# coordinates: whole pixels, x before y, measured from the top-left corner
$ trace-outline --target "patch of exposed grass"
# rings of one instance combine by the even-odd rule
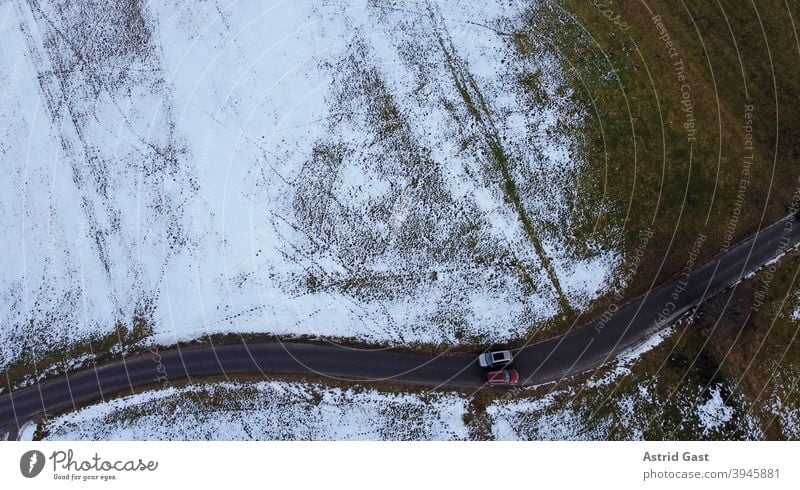
[[[716,255],[729,234],[736,242],[784,214],[797,183],[797,156],[800,152],[800,110],[793,99],[800,90],[800,80],[794,70],[799,57],[790,18],[800,15],[799,7],[775,0],[744,6],[730,2],[686,1],[686,6],[662,1],[648,2],[650,13],[642,2],[611,1],[603,3],[629,26],[623,31],[588,1],[565,0],[536,4],[526,18],[526,28],[514,33],[513,44],[522,59],[553,55],[563,68],[572,90],[566,94],[583,115],[577,151],[581,167],[575,179],[577,201],[571,208],[576,243],[600,238],[610,248],[619,246],[631,260],[638,232],[652,225],[655,235],[637,275],[629,280],[626,294],[632,297],[644,291],[656,275],[662,281],[676,272],[699,232],[708,236],[708,245],[701,250],[702,259]],[[521,76],[518,82],[534,99],[542,99],[536,72]],[[653,17],[658,16],[677,52],[672,57]],[[745,105],[752,105],[752,125],[745,130]],[[689,118],[687,98],[691,104],[691,122]],[[746,140],[752,128],[752,145]]]
[[[509,156],[502,142],[493,120],[493,112],[487,103],[473,77],[455,54],[455,49],[447,43],[440,32],[438,39],[443,54],[454,83],[467,111],[481,129],[489,160],[493,171],[499,174],[499,181],[505,200],[511,204],[556,294],[561,311],[567,318],[572,318],[574,311],[562,287],[549,258],[543,247],[537,230],[525,207],[518,191],[516,182],[509,168]],[[533,282],[525,272],[522,276],[525,283],[533,288]]]
[[[471,440],[493,440],[492,427],[492,419],[486,411],[487,405],[491,402],[496,395],[488,392],[480,392],[472,396],[463,417],[464,422],[468,429]]]

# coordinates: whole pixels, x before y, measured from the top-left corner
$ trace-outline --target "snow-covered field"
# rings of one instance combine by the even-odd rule
[[[572,158],[574,143],[561,129],[577,116],[565,105],[557,64],[542,58],[535,67],[517,57],[511,37],[522,5],[513,1],[437,2],[408,1],[105,2],[0,3],[0,151],[0,222],[4,253],[0,257],[0,366],[114,332],[120,325],[130,330],[138,320],[152,329],[152,341],[168,344],[222,331],[348,337],[396,343],[419,342],[499,341],[515,336],[560,313],[565,304],[578,310],[604,291],[618,263],[618,254],[572,243],[569,213],[573,175],[580,167]],[[539,97],[532,99],[520,78],[530,73],[537,75]]]
[[[507,400],[500,397],[485,408],[490,427],[487,434],[481,435],[472,430],[467,422],[470,398],[456,393],[388,393],[357,386],[345,389],[314,384],[276,381],[267,381],[250,384],[235,382],[172,388],[138,394],[95,405],[54,418],[46,424],[48,440],[460,440],[489,438],[499,440],[573,440],[642,439],[663,414],[660,409],[665,401],[652,394],[643,382],[637,389],[638,393],[619,392],[612,401],[613,412],[600,414],[594,398],[580,395],[580,390],[560,390],[541,396],[518,394]],[[713,387],[706,396],[676,400],[687,412],[683,423],[692,439],[724,438],[731,423],[744,432],[737,438],[756,439],[763,437],[754,420],[726,403],[719,387]],[[36,424],[27,427],[22,439],[31,440]],[[672,440],[682,435],[667,431],[661,436]],[[796,414],[784,411],[782,416],[792,416],[796,428]],[[796,433],[787,432],[787,437],[796,438]]]
[[[230,383],[167,389],[134,395],[74,412],[55,419],[49,426],[49,439],[60,440],[312,440],[462,440],[467,438],[467,430],[462,419],[467,401],[459,395],[429,393],[424,395],[383,393],[370,389],[356,388],[342,389],[309,384],[278,382],[261,382],[253,384]]]

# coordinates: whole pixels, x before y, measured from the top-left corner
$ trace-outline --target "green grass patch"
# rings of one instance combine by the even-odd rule
[[[800,109],[793,99],[800,90],[800,77],[795,76],[798,57],[790,16],[800,18],[800,7],[775,0],[746,6],[731,2],[686,1],[684,5],[660,1],[648,2],[650,13],[641,2],[610,1],[604,3],[627,27],[622,29],[588,1],[566,0],[535,5],[527,16],[526,27],[513,34],[514,46],[521,57],[554,56],[565,74],[572,90],[566,94],[583,117],[578,129],[580,169],[575,180],[577,200],[571,208],[575,244],[594,238],[605,242],[605,247],[620,247],[627,259],[631,259],[638,232],[652,225],[655,235],[637,275],[629,279],[628,292],[631,296],[643,292],[656,275],[661,281],[675,274],[686,260],[686,254],[699,232],[708,236],[708,245],[701,250],[703,259],[716,255],[730,232],[734,242],[754,232],[761,222],[770,223],[784,214],[797,184],[797,156],[800,152]],[[532,99],[541,99],[537,72],[521,76],[519,82]],[[752,121],[745,130],[745,105],[752,105]],[[665,42],[665,32],[675,51],[673,56]],[[653,19],[658,14],[664,33]],[[740,194],[741,181],[748,181]],[[752,144],[746,141],[752,129]]]

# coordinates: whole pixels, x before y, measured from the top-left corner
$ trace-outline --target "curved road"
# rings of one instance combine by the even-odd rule
[[[134,388],[199,377],[241,374],[293,374],[316,373],[340,379],[361,380],[390,380],[425,385],[459,387],[481,387],[484,379],[474,355],[433,356],[378,350],[353,349],[329,344],[283,343],[258,343],[254,344],[234,344],[162,350],[155,354],[143,354],[55,378],[0,396],[0,428],[6,428],[15,433],[25,422],[43,415],[51,415],[119,394],[130,394]],[[516,350],[514,364],[526,385],[556,381],[601,365],[621,352],[641,342],[652,333],[673,321],[706,299],[781,255],[800,242],[800,225],[791,214],[721,255],[618,309],[611,314],[563,335]]]

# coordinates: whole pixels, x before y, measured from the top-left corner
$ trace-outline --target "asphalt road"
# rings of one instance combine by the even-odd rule
[[[114,396],[133,393],[137,387],[166,385],[168,381],[241,374],[299,374],[314,373],[342,380],[378,381],[385,380],[431,386],[462,387],[482,387],[484,378],[474,355],[421,355],[381,350],[358,349],[322,343],[279,343],[275,342],[174,348],[136,356],[61,376],[0,396],[0,427],[15,433],[26,421],[46,415],[52,415]],[[560,380],[598,366],[645,340],[648,336],[681,316],[706,299],[800,243],[800,222],[789,216],[721,255],[639,298],[617,309],[613,313],[561,336],[515,350],[514,365],[526,385]],[[686,262],[690,264],[690,251],[686,251]]]

